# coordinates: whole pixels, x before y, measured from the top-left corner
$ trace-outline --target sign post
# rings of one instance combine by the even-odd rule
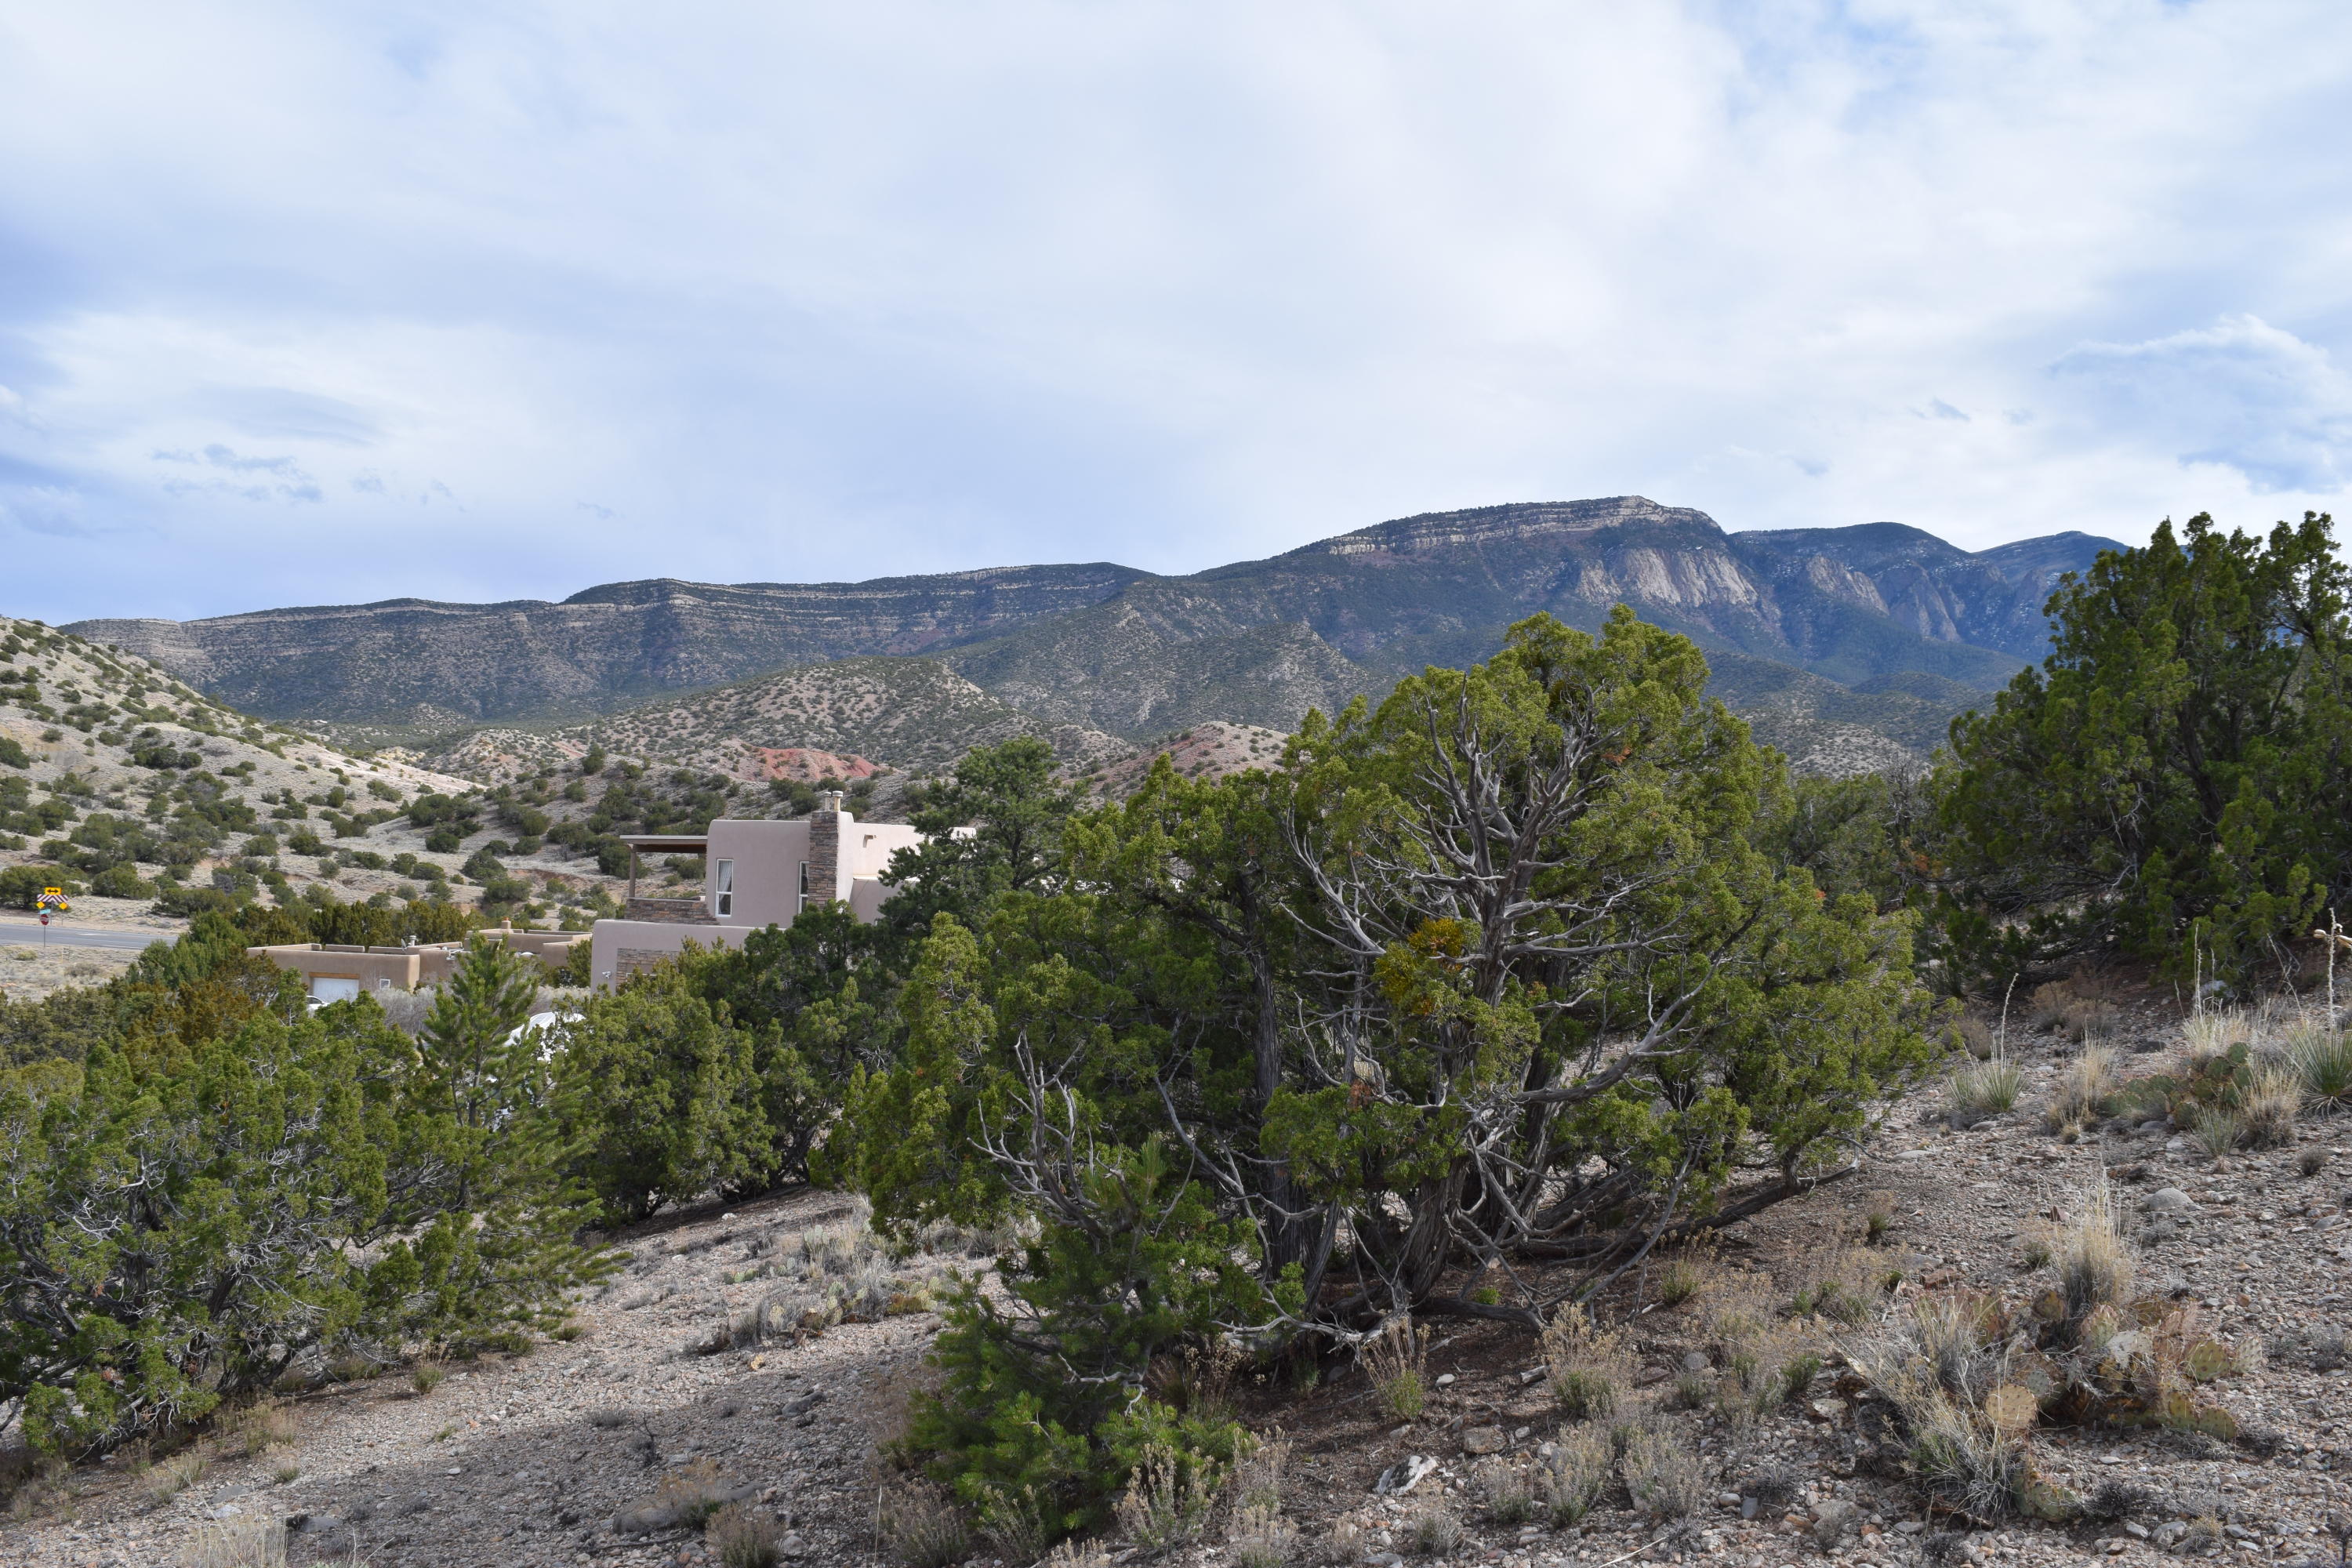
[[[58,888],[44,888],[40,892],[37,900],[41,925],[44,929],[44,949],[49,945],[49,928],[52,910],[69,910],[69,905],[62,889]]]

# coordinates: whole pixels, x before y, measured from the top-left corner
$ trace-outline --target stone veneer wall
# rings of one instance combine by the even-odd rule
[[[809,894],[813,902],[823,903],[839,900],[844,893],[838,875],[842,814],[837,811],[817,810],[809,817]]]

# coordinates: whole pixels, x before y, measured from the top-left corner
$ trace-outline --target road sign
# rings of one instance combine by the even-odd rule
[[[69,907],[62,889],[53,887],[42,889],[37,900],[37,907],[45,910],[54,909],[63,910]]]
[[[51,916],[48,910],[45,909],[40,912],[39,919],[40,924],[46,928],[50,924]]]

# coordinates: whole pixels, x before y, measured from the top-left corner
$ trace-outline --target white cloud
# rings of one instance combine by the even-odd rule
[[[2214,325],[2131,344],[2089,343],[2057,360],[2053,374],[2080,383],[2086,403],[2109,427],[2174,453],[2182,464],[2210,464],[2234,469],[2262,493],[2333,494],[2352,472],[2352,381],[2325,350],[2249,315],[2226,318]]]
[[[1413,510],[1637,490],[1750,528],[1902,518],[1974,546],[2069,526],[2135,538],[2167,512],[2259,524],[2340,488],[2352,166],[2329,152],[2352,77],[2352,14],[2321,0],[1795,0],[1431,7],[1220,3],[624,6],[616,1],[403,9],[96,1],[15,13],[0,43],[0,504],[25,614],[194,613],[401,593],[496,599],[646,574],[778,581],[1074,557],[1189,570]],[[68,515],[147,530],[134,561],[23,521]],[[156,462],[215,447],[290,466],[269,473]],[[366,583],[320,536],[373,530]]]

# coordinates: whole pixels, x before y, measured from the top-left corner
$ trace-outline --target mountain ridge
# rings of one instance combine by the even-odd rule
[[[1803,685],[1807,712],[1867,714],[1906,753],[1954,710],[1952,692],[1995,689],[2047,646],[2042,606],[2057,577],[2119,544],[2076,531],[1969,552],[1901,522],[1731,533],[1703,511],[1623,495],[1571,501],[1509,503],[1390,520],[1265,557],[1171,577],[1108,563],[1015,566],[844,584],[699,584],[662,577],[595,585],[560,602],[516,599],[481,606],[408,598],[189,620],[78,621],[70,630],[146,656],[225,702],[272,717],[341,726],[394,723],[401,713],[435,711],[467,723],[587,723],[783,671],[868,658],[927,658],[1037,722],[1139,742],[1213,720],[1278,730],[1429,663],[1460,664],[1489,653],[1508,624],[1540,610],[1593,630],[1618,603],[1697,642],[1714,658],[1758,659],[1832,683],[1843,695]],[[1907,675],[1927,679],[1940,696],[1861,688]],[[1729,687],[1801,689],[1747,669]],[[776,743],[825,745],[814,730]]]

